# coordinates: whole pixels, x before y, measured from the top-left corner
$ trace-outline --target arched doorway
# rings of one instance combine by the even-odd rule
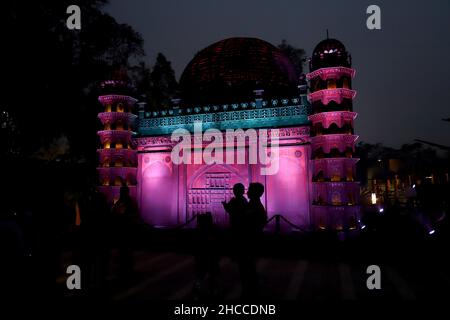
[[[187,219],[189,219],[196,214],[211,212],[216,225],[221,226],[228,226],[228,216],[223,208],[222,201],[229,201],[233,195],[232,188],[235,183],[243,183],[246,187],[249,181],[248,176],[244,174],[239,170],[230,165],[203,165],[192,175],[188,182],[187,191],[186,207]]]

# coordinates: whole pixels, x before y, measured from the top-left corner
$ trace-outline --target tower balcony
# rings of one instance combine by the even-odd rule
[[[353,121],[357,116],[357,112],[343,111],[334,111],[332,112],[325,112],[314,114],[309,116],[308,119],[312,122],[313,126],[320,124],[323,128],[328,129],[332,123],[336,124],[338,128],[342,128],[346,124],[350,124],[353,128]]]
[[[321,182],[330,181],[334,182],[347,181],[354,181],[355,177],[356,177],[355,166],[359,159],[357,158],[325,158],[321,159],[312,160],[313,172],[313,182]]]
[[[100,167],[96,169],[98,170],[99,176],[100,181],[103,186],[120,186],[124,183],[131,185],[136,185],[136,180],[137,168],[133,167]]]
[[[103,95],[98,97],[99,102],[104,106],[113,104],[114,103],[120,103],[125,104],[130,108],[134,106],[134,105],[137,101],[138,100],[129,96],[123,95],[110,94],[112,95]]]
[[[338,207],[318,206],[313,205],[311,209],[311,216],[312,224],[315,229],[322,230],[334,230],[338,231],[345,230],[359,230],[360,206],[342,206]]]
[[[131,131],[123,130],[103,130],[97,132],[98,136],[100,137],[100,141],[103,145],[107,143],[120,143],[123,145],[131,145],[131,139],[132,133]]]
[[[316,78],[320,78],[322,80],[334,79],[338,79],[344,76],[351,78],[353,78],[354,77],[356,72],[355,69],[344,67],[331,67],[327,68],[324,68],[318,69],[310,73],[306,74],[306,76],[307,80],[311,80]]]
[[[103,194],[104,194],[108,203],[114,203],[119,199],[121,186],[98,186],[97,189],[98,190]],[[137,188],[136,186],[132,186],[128,186],[130,192],[130,196],[135,199],[136,199],[137,193]]]
[[[359,204],[360,188],[358,182],[314,182],[313,185],[313,205],[332,206],[349,206]]]
[[[309,94],[309,100],[313,103],[319,101],[324,105],[326,105],[333,101],[339,104],[345,99],[353,100],[356,95],[356,91],[354,90],[343,88],[337,88],[333,89],[327,89],[319,90],[315,92]]]
[[[102,112],[98,114],[98,117],[103,125],[111,125],[120,122],[126,124],[130,125],[129,126],[133,125],[137,117],[137,116],[131,113],[125,112]]]
[[[312,151],[314,152],[321,148],[325,154],[329,154],[333,149],[337,149],[341,153],[343,153],[349,149],[353,151],[355,150],[355,143],[358,138],[358,135],[344,134],[331,134],[327,135],[323,135],[311,137],[311,141]]]
[[[135,150],[127,149],[98,149],[97,152],[99,156],[99,161],[101,166],[107,167],[111,166],[120,167],[131,167],[136,166],[137,162],[137,153]]]

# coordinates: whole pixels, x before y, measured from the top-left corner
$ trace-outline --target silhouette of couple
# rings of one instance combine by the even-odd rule
[[[267,219],[266,211],[260,199],[264,192],[264,186],[260,183],[250,183],[247,194],[249,199],[249,201],[244,197],[245,189],[244,185],[242,183],[238,183],[233,186],[234,197],[228,202],[223,201],[222,203],[230,218],[230,225],[233,231],[238,233],[255,234],[262,232]]]
[[[233,239],[232,248],[235,252],[235,257],[238,263],[242,286],[243,293],[243,297],[254,297],[258,294],[259,285],[258,276],[256,270],[256,257],[255,252],[260,246],[259,237],[263,230],[267,220],[267,213],[260,199],[264,192],[264,186],[260,183],[250,183],[247,193],[249,201],[244,197],[245,192],[245,188],[242,183],[238,183],[233,186],[234,197],[228,202],[222,202],[224,208],[229,215]]]

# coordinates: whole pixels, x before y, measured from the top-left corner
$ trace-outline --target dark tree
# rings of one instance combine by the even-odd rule
[[[100,0],[82,0],[77,2],[81,9],[81,30],[70,30],[66,27],[67,7],[73,3],[71,0],[34,2],[8,1],[2,4],[3,17],[1,30],[4,43],[2,77],[2,99],[0,103],[0,112],[6,111],[15,124],[23,157],[29,157],[43,148],[51,148],[52,142],[66,136],[73,158],[95,158],[95,148],[98,140],[95,133],[99,121],[96,117],[98,104],[96,99],[98,82],[105,79],[111,71],[111,67],[121,65],[128,69],[131,60],[143,56],[143,39],[129,25],[117,23],[113,18],[101,10],[106,1]]]
[[[172,68],[171,63],[167,59],[162,53],[158,53],[155,64],[151,72],[150,76],[151,82],[150,105],[151,109],[161,109],[166,108],[171,105],[171,100],[175,95],[177,91],[178,85],[175,77],[175,73]]]
[[[140,61],[137,65],[132,67],[130,71],[130,77],[132,84],[136,91],[139,96],[137,98],[142,101],[148,101],[151,96],[152,87],[151,74],[151,69],[144,61]]]
[[[281,43],[281,44],[278,45],[278,48],[289,57],[295,68],[298,78],[303,72],[303,65],[305,61],[305,50],[300,48],[297,48],[288,43],[287,40],[283,39]]]

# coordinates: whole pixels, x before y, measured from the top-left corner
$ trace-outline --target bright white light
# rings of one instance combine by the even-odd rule
[[[372,193],[371,196],[371,202],[372,204],[376,204],[377,200],[376,193]]]
[[[435,230],[430,230],[429,233],[429,235],[431,235],[435,233]]]
[[[385,212],[384,211],[384,208],[380,208],[379,211],[381,213]]]
[[[417,185],[413,184],[412,188],[415,188],[416,186]]]
[[[367,226],[363,225],[362,224],[361,229],[363,229]]]

